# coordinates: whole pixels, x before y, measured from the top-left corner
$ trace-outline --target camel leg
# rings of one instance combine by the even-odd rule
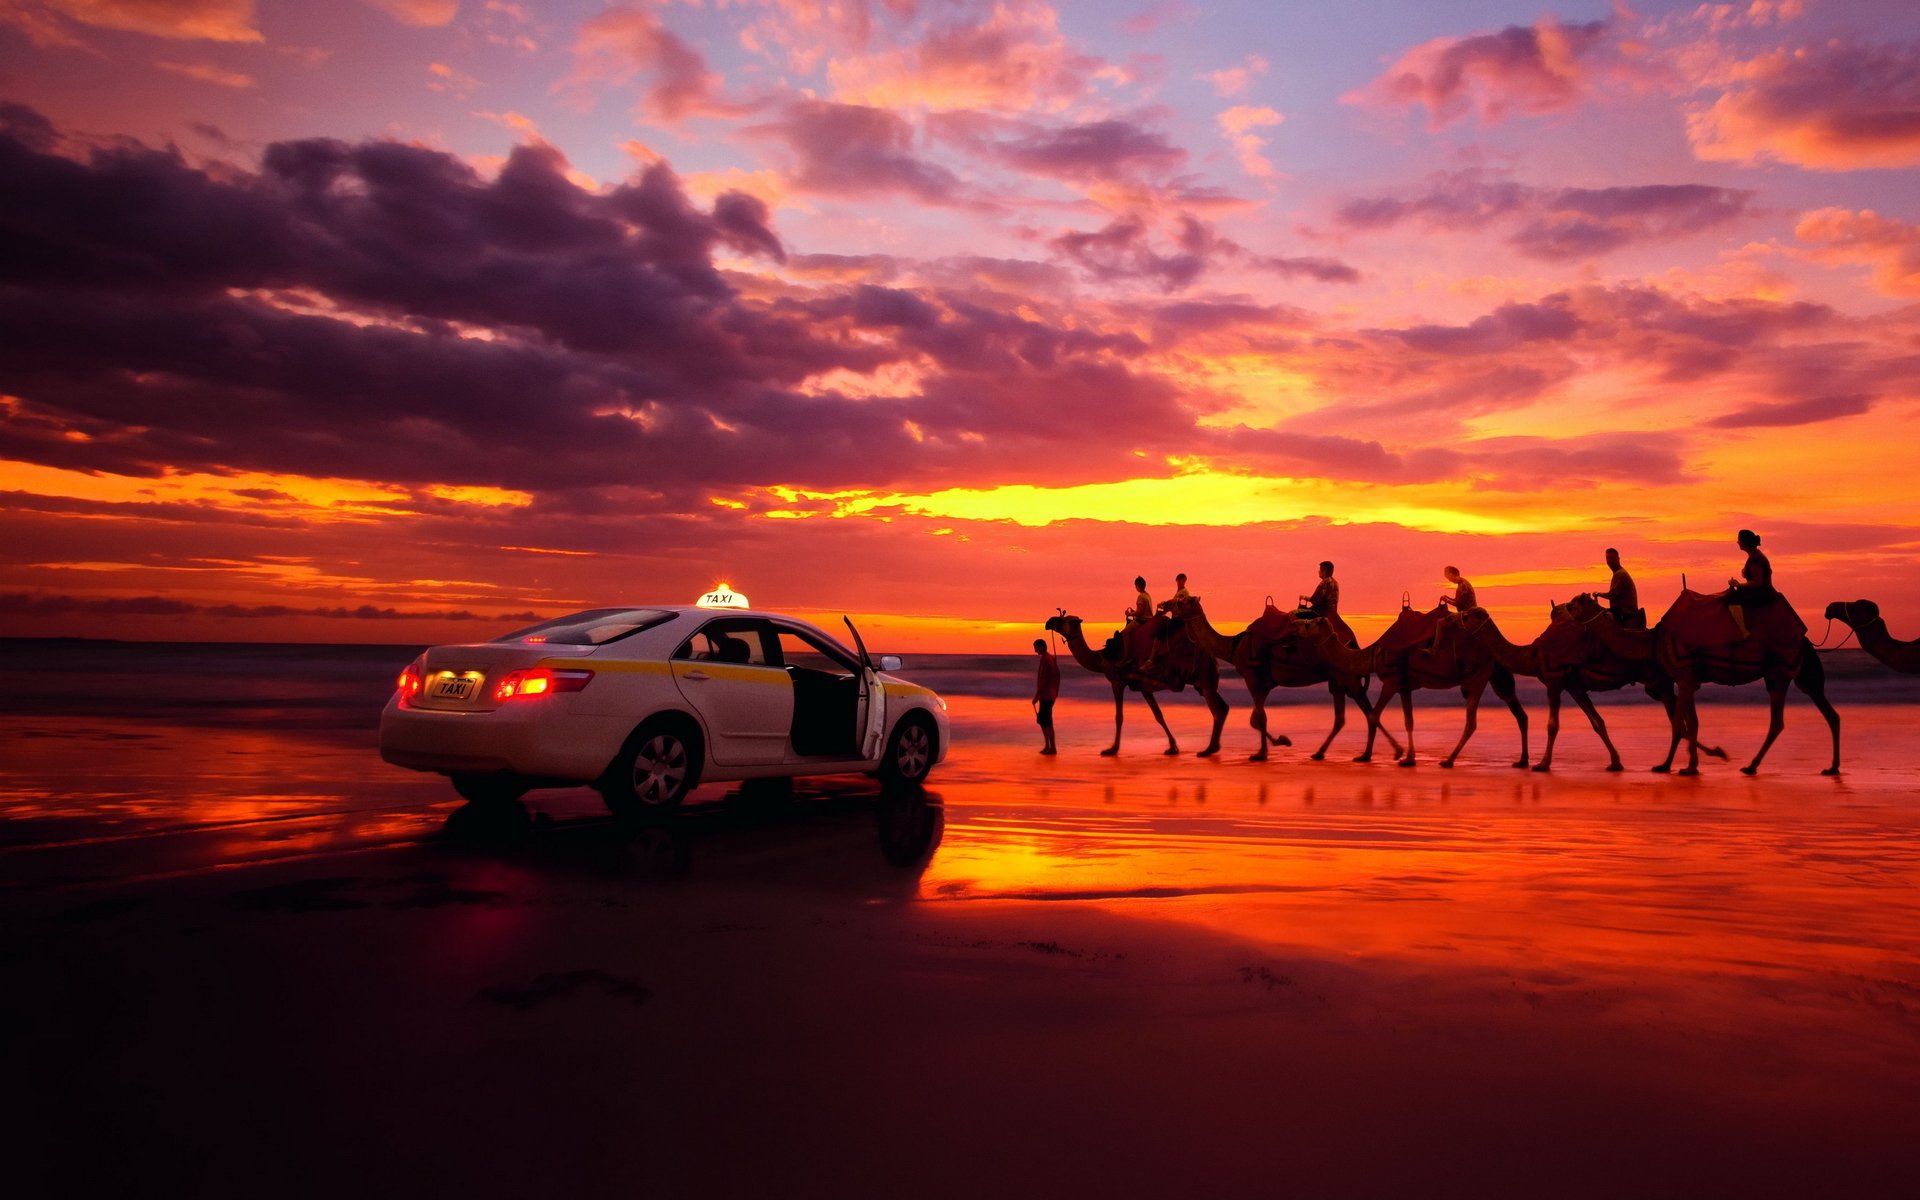
[[[1516,769],[1525,769],[1529,762],[1529,719],[1524,707],[1518,699],[1517,686],[1514,677],[1503,668],[1496,666],[1490,677],[1490,681],[1497,695],[1504,701],[1515,718],[1520,738],[1520,758],[1511,764]]]
[[[1322,761],[1331,742],[1344,726],[1346,699],[1338,684],[1329,682],[1328,688],[1333,700],[1334,712],[1334,721],[1331,729],[1316,751],[1310,756],[1313,761]]]
[[[1840,772],[1840,720],[1838,714],[1826,696],[1824,689],[1824,666],[1817,653],[1806,647],[1803,651],[1803,665],[1795,683],[1814,703],[1829,725],[1833,744],[1833,756],[1831,765],[1821,773],[1828,776],[1837,776]]]
[[[1405,753],[1398,761],[1398,765],[1411,768],[1416,762],[1414,742],[1413,689],[1409,687],[1400,689],[1399,694],[1402,706],[1405,731],[1407,741]]]
[[[1368,719],[1368,732],[1367,741],[1362,753],[1354,757],[1354,762],[1371,762],[1376,737],[1383,732],[1381,724],[1387,702],[1393,691],[1393,685],[1383,678],[1381,695],[1377,704],[1365,708]],[[1396,759],[1400,756],[1396,753]]]
[[[1267,750],[1268,744],[1266,706],[1266,694],[1255,691],[1250,686],[1249,690],[1252,697],[1252,713],[1250,717],[1250,724],[1258,736],[1256,752],[1249,756],[1248,761],[1259,762],[1266,761],[1268,756]]]
[[[1610,763],[1605,769],[1610,772],[1619,772],[1624,769],[1617,749],[1610,738],[1607,726],[1588,693],[1582,688],[1570,689],[1577,703],[1588,718],[1591,726],[1609,753]]]
[[[1438,764],[1444,768],[1452,768],[1458,756],[1477,728],[1477,712],[1487,681],[1482,679],[1470,682],[1462,687],[1461,691],[1465,701],[1465,716],[1461,737],[1452,752]]]
[[[1784,728],[1784,706],[1789,682],[1783,673],[1766,678],[1770,707],[1768,731],[1762,745],[1751,762],[1740,770],[1743,775],[1754,776],[1763,758]]]
[[[1115,727],[1113,743],[1106,749],[1100,752],[1102,756],[1115,756],[1119,752],[1124,714],[1124,699],[1125,689],[1123,684],[1117,680],[1111,680],[1115,710]]]
[[[1216,687],[1202,692],[1212,718],[1212,726],[1209,745],[1197,754],[1198,757],[1210,757],[1219,752],[1222,732],[1230,707]]]
[[[1697,684],[1690,681],[1676,686],[1675,713],[1676,725],[1680,735],[1687,740],[1689,755],[1688,765],[1677,773],[1684,776],[1698,776],[1698,757],[1700,748],[1697,740],[1698,720],[1696,701]]]
[[[1142,695],[1152,714],[1168,737],[1168,747],[1162,754],[1170,756],[1180,754],[1178,746],[1156,698],[1151,691],[1143,690]]]
[[[1370,720],[1383,720],[1387,696],[1383,679],[1383,691],[1377,705],[1369,705],[1367,694],[1367,684],[1363,682],[1356,688],[1355,697],[1363,711],[1367,712]],[[1391,732],[1382,725],[1375,724],[1381,737],[1385,737],[1396,760],[1401,756],[1402,748]]]
[[[1560,721],[1559,717],[1562,700],[1562,687],[1555,685],[1548,688],[1549,711],[1546,735],[1546,748],[1542,758],[1532,769],[1536,772],[1544,773],[1550,771],[1552,758],[1559,729]]]
[[[1661,703],[1669,720],[1671,737],[1668,754],[1662,762],[1651,768],[1654,773],[1665,773],[1669,772],[1682,737],[1681,729],[1677,717],[1675,700],[1670,686],[1658,686],[1652,683],[1642,685],[1648,697]]]

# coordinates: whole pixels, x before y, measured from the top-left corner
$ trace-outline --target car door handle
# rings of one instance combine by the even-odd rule
[[[706,672],[697,669],[690,670],[683,674],[682,678],[689,681],[707,681],[710,677]]]

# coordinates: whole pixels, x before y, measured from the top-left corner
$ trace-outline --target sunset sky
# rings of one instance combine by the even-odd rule
[[[1347,611],[1366,635],[1410,595],[1428,607],[1457,563],[1515,635],[1535,633],[1549,599],[1606,582],[1602,550],[1618,545],[1656,615],[1681,584],[1717,588],[1740,564],[1734,530],[1760,530],[1782,588],[1811,625],[1832,598],[1879,598],[1897,635],[1920,634],[1920,4],[1818,0],[1723,5],[1460,3],[1043,3],[1038,0],[550,0],[0,0],[0,634],[227,640],[464,642],[579,606],[691,600],[723,579],[766,608],[863,616],[886,649],[1021,651],[1057,606],[1110,625],[1142,572],[1157,599],[1184,570],[1224,629],[1311,588],[1318,559],[1337,560]]]

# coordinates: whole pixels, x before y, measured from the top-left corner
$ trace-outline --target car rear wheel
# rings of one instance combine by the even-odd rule
[[[610,810],[618,817],[637,820],[673,811],[698,784],[703,751],[697,731],[686,720],[650,720],[635,731],[607,771],[600,790]]]
[[[879,765],[879,774],[885,784],[919,784],[925,779],[933,764],[936,749],[934,728],[927,719],[916,714],[908,716],[895,726]]]

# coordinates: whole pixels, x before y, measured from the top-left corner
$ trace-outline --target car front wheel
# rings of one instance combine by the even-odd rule
[[[934,729],[924,717],[913,715],[905,718],[896,726],[888,742],[878,769],[883,782],[894,784],[919,784],[925,779],[933,764],[936,749]]]
[[[641,820],[651,814],[663,814],[677,808],[697,784],[703,757],[699,735],[685,721],[651,721],[638,728],[609,768],[600,789],[609,809],[618,817]]]

